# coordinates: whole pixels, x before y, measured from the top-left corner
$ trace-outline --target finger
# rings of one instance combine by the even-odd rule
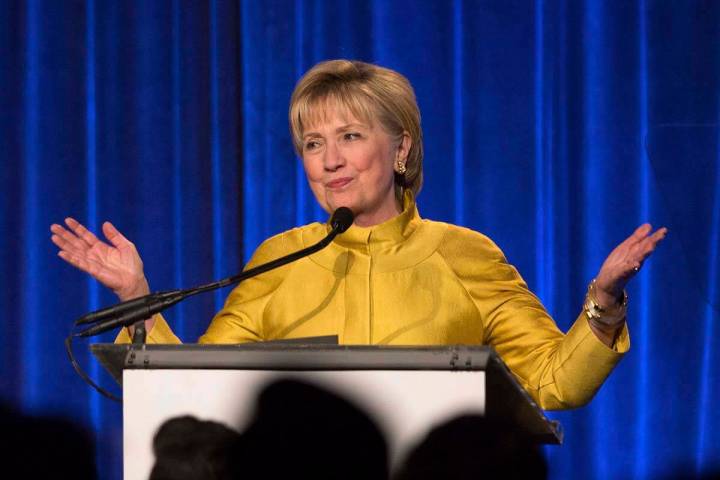
[[[105,269],[99,264],[91,260],[88,260],[83,257],[75,255],[68,252],[63,251],[58,252],[58,256],[76,268],[87,273],[107,287],[115,290],[119,285],[117,277]]]
[[[81,255],[77,255],[70,252],[66,252],[60,251],[57,255],[70,263],[74,266],[89,274],[105,284],[105,278],[108,274],[103,265],[92,259]]]
[[[652,229],[651,225],[646,223],[640,226],[628,239],[624,244],[627,242],[627,244],[623,246],[627,247],[624,257],[625,259],[638,257],[645,254],[649,247],[651,249],[665,236],[667,229],[663,227],[650,235]]]
[[[62,238],[55,235],[51,236],[51,241],[59,248],[59,252],[63,252],[85,260],[86,261],[95,261],[92,257],[92,252],[85,247],[79,250],[74,244],[68,242]]]
[[[637,228],[634,232],[617,246],[614,250],[620,253],[627,254],[627,250],[647,236],[648,233],[652,228],[650,224],[646,223]]]
[[[50,225],[50,231],[54,233],[57,233],[62,231],[66,229],[65,228],[58,224],[54,223]]]
[[[91,232],[83,225],[72,218],[70,217],[65,219],[65,223],[71,228],[74,233],[86,243],[89,247],[93,247],[99,241],[95,235]]]
[[[646,223],[639,226],[628,239],[629,243],[633,244],[643,240],[649,233],[652,229],[651,224]]]
[[[667,228],[661,228],[650,236],[645,239],[633,248],[631,254],[628,255],[627,262],[634,265],[641,267],[645,260],[650,256],[657,246],[660,241],[667,235]]]
[[[88,250],[88,246],[86,242],[81,239],[73,232],[57,224],[53,224],[51,227],[51,231],[56,235],[64,240],[68,244],[73,246],[75,250],[79,251],[83,251]]]
[[[650,254],[656,248],[660,241],[664,239],[667,234],[667,228],[661,228],[643,240],[640,244],[640,249],[641,254],[646,256]]]
[[[666,227],[663,227],[659,229],[650,237],[652,238],[654,243],[656,244],[667,236],[668,230]]]
[[[102,229],[105,236],[115,247],[119,247],[124,246],[131,244],[131,243],[113,224],[108,221],[103,223]]]
[[[62,237],[55,234],[51,236],[51,240],[55,245],[61,249],[61,250],[78,254],[83,251],[78,250],[73,244]]]
[[[638,259],[641,262],[643,262],[655,251],[656,245],[648,245],[644,250],[640,252]]]

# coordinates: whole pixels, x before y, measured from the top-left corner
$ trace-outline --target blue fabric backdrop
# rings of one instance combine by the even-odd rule
[[[0,313],[0,382],[3,402],[28,415],[56,415],[72,419],[94,435],[101,478],[121,478],[121,409],[92,391],[74,374],[61,344],[76,316],[114,301],[110,293],[56,258],[47,227],[71,214],[95,229],[108,218],[139,246],[153,290],[190,286],[235,273],[263,239],[287,228],[324,218],[308,189],[288,133],[286,114],[291,91],[300,75],[319,60],[342,57],[376,62],[403,72],[415,86],[424,120],[426,183],[418,201],[422,216],[464,225],[487,234],[500,245],[564,330],[580,310],[585,287],[611,249],[643,221],[670,226],[670,235],[629,288],[632,349],[587,408],[552,415],[566,427],[566,445],[546,449],[552,478],[654,478],[681,471],[692,475],[720,468],[720,405],[718,255],[720,231],[720,2],[712,1],[665,2],[660,0],[416,1],[133,1],[0,1]],[[167,313],[174,330],[188,342],[201,334],[226,291],[187,301]],[[104,387],[115,387],[81,345],[78,358]]]

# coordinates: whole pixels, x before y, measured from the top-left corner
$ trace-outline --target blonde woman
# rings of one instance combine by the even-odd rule
[[[415,201],[423,183],[423,152],[419,110],[412,87],[404,76],[387,68],[356,61],[336,60],[317,64],[300,79],[292,96],[289,112],[291,134],[316,200],[329,213],[344,205],[355,213],[355,224],[323,250],[311,256],[243,282],[232,291],[199,343],[232,343],[335,334],[343,344],[424,345],[485,344],[493,346],[523,386],[543,409],[575,408],[588,402],[630,345],[625,316],[627,299],[623,289],[666,234],[666,228],[655,231],[646,223],[611,252],[591,284],[575,324],[564,335],[512,265],[508,264],[501,250],[486,236],[459,226],[421,219]],[[107,244],[71,218],[65,224],[50,227],[61,258],[89,274],[114,291],[124,301],[150,292],[141,260],[133,244],[109,223],[102,225]],[[248,268],[313,244],[328,233],[328,224],[314,223],[284,232],[265,241],[253,255]],[[146,321],[149,343],[180,343],[163,318],[159,314]],[[128,331],[122,330],[117,341],[129,341]]]

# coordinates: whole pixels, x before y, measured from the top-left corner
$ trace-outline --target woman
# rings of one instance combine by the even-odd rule
[[[231,292],[223,309],[216,315],[200,342],[227,343],[337,334],[343,344],[491,344],[542,409],[574,408],[587,403],[629,346],[625,317],[627,298],[623,289],[666,233],[664,227],[651,234],[651,225],[642,225],[610,254],[589,288],[583,310],[568,333],[564,335],[501,252],[487,237],[462,227],[420,219],[414,200],[422,185],[422,137],[419,112],[410,82],[395,71],[364,63],[339,60],[318,64],[299,81],[290,103],[290,125],[295,147],[301,157],[314,196],[328,213],[343,205],[353,209],[356,223],[327,248],[307,258],[243,282]],[[139,256],[133,245],[108,222],[102,226],[109,245],[99,240],[75,220],[66,219],[68,230],[57,224],[50,227],[61,258],[98,279],[125,301],[150,292]],[[256,250],[248,268],[315,243],[327,233],[329,226],[315,223],[271,237]],[[161,316],[147,320],[149,342],[179,343]],[[129,341],[128,332],[122,331],[117,341]]]

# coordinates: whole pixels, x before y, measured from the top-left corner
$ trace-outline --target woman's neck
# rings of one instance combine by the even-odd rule
[[[364,212],[357,215],[354,220],[354,224],[360,227],[370,227],[381,224],[397,216],[402,212],[402,208],[396,200],[395,202],[386,204],[384,207],[372,212]]]

